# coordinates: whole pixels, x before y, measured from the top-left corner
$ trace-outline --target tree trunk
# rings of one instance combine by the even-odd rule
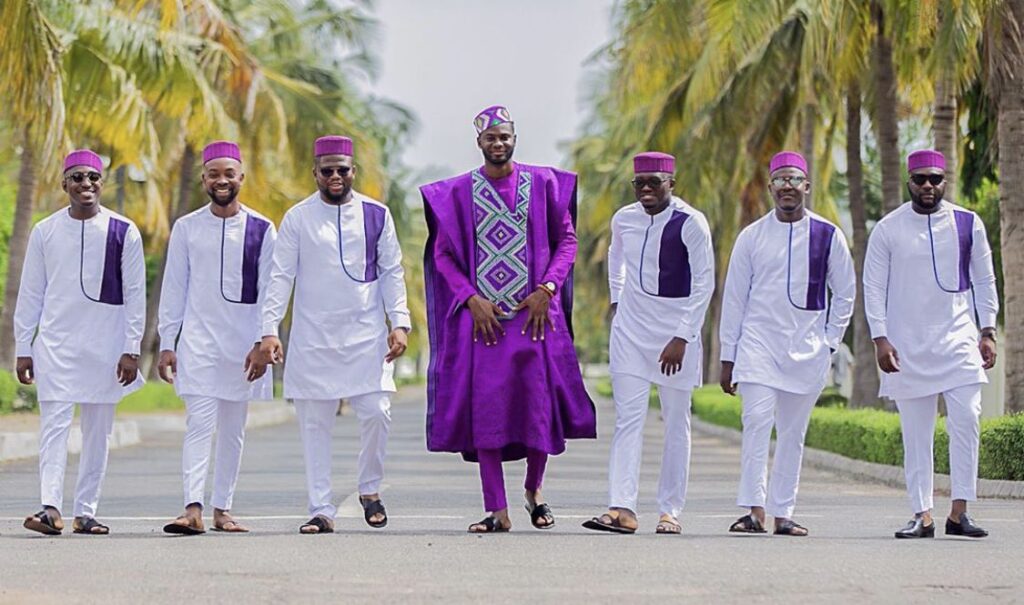
[[[944,74],[937,79],[936,86],[935,101],[933,122],[934,148],[945,156],[947,165],[946,178],[947,184],[944,198],[950,201],[955,201],[958,197],[958,192],[956,187],[958,167],[957,148],[957,98],[953,83],[951,74]]]
[[[22,130],[22,151],[19,170],[15,212],[11,237],[8,244],[8,267],[5,286],[5,295],[3,308],[0,312],[0,368],[13,370],[15,363],[15,344],[13,336],[13,320],[19,286],[30,233],[33,204],[38,177],[35,159],[35,150],[32,143],[28,125]]]
[[[1024,153],[1024,48],[1013,39],[1011,24],[1004,24],[1007,51],[1012,65],[998,98],[998,164],[999,174],[1001,238],[1004,285],[1005,409],[1007,413],[1024,412]],[[1024,29],[1024,0],[1010,0],[1008,4],[1018,28]]]
[[[807,199],[806,208],[813,211],[814,205],[814,200],[817,195],[817,191],[815,187],[815,174],[814,170],[815,152],[815,134],[817,123],[816,107],[811,104],[807,104],[804,108],[800,133],[800,138],[801,152],[806,161],[808,170],[808,178],[811,180],[812,186],[811,196]]]
[[[873,51],[875,100],[874,123],[881,163],[883,209],[886,213],[896,208],[902,203],[904,187],[902,166],[899,145],[898,108],[897,81],[893,61],[893,45],[885,30],[884,12],[881,4],[875,1],[872,5],[872,14],[877,30]]]
[[[141,350],[145,353],[144,370],[149,380],[160,381],[156,360],[159,354],[158,314],[159,302],[166,263],[166,251],[165,251],[156,274],[153,285],[150,289],[147,304],[147,326],[141,347]],[[172,226],[174,221],[189,212],[194,185],[194,166],[196,159],[195,152],[191,145],[186,143],[180,165],[178,200],[172,219]]]
[[[862,279],[868,236],[867,232],[860,131],[861,125],[861,94],[859,83],[855,80],[850,83],[847,93],[846,124],[847,129],[846,146],[846,158],[848,170],[849,205],[853,231],[853,255],[857,284],[852,325],[854,346],[853,384],[849,407],[877,407],[880,403],[878,398],[879,380],[873,345],[866,319],[862,287]]]

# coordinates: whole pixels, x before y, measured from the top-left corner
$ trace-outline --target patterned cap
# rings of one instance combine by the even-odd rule
[[[660,152],[652,152],[640,153],[634,156],[633,161],[635,173],[659,172],[664,173],[674,174],[675,170],[675,159],[672,155]]]
[[[491,127],[506,123],[513,123],[507,108],[500,105],[494,105],[483,110],[478,114],[474,120],[474,126],[478,134]]]
[[[943,154],[939,151],[928,149],[915,151],[909,154],[907,159],[908,171],[912,172],[918,169],[925,168],[938,168],[944,171],[946,168],[946,162]]]
[[[240,162],[242,161],[239,147],[236,143],[222,140],[209,143],[203,150],[202,157],[203,165],[214,159],[223,158],[229,158]]]
[[[101,159],[97,154],[90,150],[86,149],[74,150],[66,156],[63,167],[64,173],[75,166],[86,166],[92,168],[98,172],[102,173],[103,169],[103,164]]]
[[[783,151],[774,155],[770,161],[769,172],[772,173],[782,168],[791,167],[799,169],[806,175],[808,170],[806,161],[802,155],[796,152],[788,151]]]
[[[351,139],[343,136],[332,135],[318,138],[315,142],[314,147],[314,156],[318,157],[326,155],[338,155],[353,156],[353,143]]]

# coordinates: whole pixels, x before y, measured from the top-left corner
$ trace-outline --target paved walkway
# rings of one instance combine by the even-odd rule
[[[933,541],[903,542],[890,537],[908,516],[902,491],[806,469],[796,518],[811,529],[811,537],[731,536],[724,531],[740,512],[733,505],[738,474],[738,446],[709,435],[696,435],[689,498],[682,537],[655,536],[654,499],[662,427],[655,414],[649,418],[641,497],[642,534],[627,536],[595,534],[579,528],[582,520],[602,511],[606,489],[607,452],[614,415],[607,400],[599,402],[600,440],[571,443],[567,453],[550,461],[545,493],[557,516],[557,527],[545,533],[533,529],[521,507],[513,508],[513,533],[494,536],[466,535],[465,527],[483,516],[476,469],[453,455],[427,453],[423,442],[423,391],[411,389],[396,399],[385,499],[392,517],[389,527],[378,532],[365,526],[353,493],[358,431],[354,417],[341,418],[335,434],[335,489],[343,504],[336,535],[299,536],[296,528],[306,517],[301,451],[295,423],[249,431],[235,512],[255,530],[251,535],[208,534],[197,538],[164,537],[159,527],[180,512],[180,433],[165,433],[139,446],[113,452],[100,513],[115,533],[106,539],[82,536],[40,537],[20,528],[21,517],[38,509],[35,461],[0,464],[0,603],[275,602],[350,602],[358,598],[381,602],[673,602],[692,597],[712,602],[760,603],[931,602],[1019,601],[1024,599],[1024,505],[1019,501],[985,500],[972,509],[992,537],[976,542],[941,537]],[[508,464],[506,475],[511,502],[519,501],[523,464]],[[68,495],[74,478],[74,464],[68,477]]]

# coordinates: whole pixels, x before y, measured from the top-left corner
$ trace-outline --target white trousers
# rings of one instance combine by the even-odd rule
[[[234,401],[202,396],[184,396],[187,413],[182,459],[185,506],[195,503],[204,506],[204,494],[214,432],[217,432],[213,491],[211,502],[216,509],[230,510],[240,468],[248,406],[248,401]]]
[[[740,383],[739,389],[742,400],[742,421],[741,474],[737,505],[744,508],[763,507],[770,516],[790,519],[794,512],[799,483],[805,437],[811,413],[820,393],[802,394],[791,393],[758,384]],[[776,432],[776,444],[770,482],[767,481],[767,466],[773,425]]]
[[[651,383],[643,378],[622,374],[612,374],[612,382],[616,411],[616,424],[611,446],[609,469],[609,507],[624,508],[636,513],[638,496],[644,424],[647,416]],[[686,496],[691,447],[690,433],[691,391],[659,385],[658,389],[664,423],[664,442],[657,500],[660,514],[668,514],[678,518],[682,513]]]
[[[338,511],[333,499],[331,484],[331,436],[335,421],[339,400],[306,400],[298,399],[294,401],[303,444],[310,515],[318,515],[333,519]],[[358,490],[361,495],[378,493],[383,476],[383,467],[391,419],[389,394],[385,392],[373,392],[348,399],[356,413],[360,426],[361,448],[358,460]]]
[[[107,467],[109,440],[113,425],[116,403],[102,404],[80,404],[81,418],[82,444],[73,510],[74,517],[95,517],[101,492],[101,486]],[[40,420],[39,461],[41,504],[62,511],[64,479],[67,463],[68,439],[74,415],[75,403],[46,401],[40,403]]]
[[[981,384],[975,384],[952,389],[943,393],[947,410],[946,426],[949,440],[951,499],[972,501],[976,499],[980,436]],[[918,398],[900,399],[896,401],[900,417],[904,447],[904,464],[908,496],[912,510],[915,514],[931,510],[933,506],[934,439],[937,411],[937,394]]]

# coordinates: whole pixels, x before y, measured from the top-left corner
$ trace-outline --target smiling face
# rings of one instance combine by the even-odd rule
[[[102,174],[87,166],[76,166],[68,169],[64,174],[62,181],[62,189],[68,194],[73,211],[77,214],[91,214],[98,207],[103,184]]]
[[[935,210],[943,198],[946,187],[945,174],[944,170],[934,167],[926,167],[911,171],[907,186],[913,205],[918,209],[924,212],[930,212]]]
[[[771,173],[769,185],[769,190],[777,210],[787,214],[798,212],[803,209],[806,196],[810,193],[810,183],[803,171],[794,167],[783,167]]]
[[[314,163],[314,174],[318,188],[324,200],[335,204],[342,203],[350,196],[356,172],[356,167],[351,156],[343,155],[326,155],[317,157]]]
[[[244,178],[241,163],[231,158],[215,158],[206,163],[203,170],[202,179],[203,187],[211,201],[215,204],[222,207],[229,205],[237,199]]]
[[[516,137],[513,125],[509,123],[502,123],[482,131],[477,138],[477,143],[483,154],[485,160],[488,164],[499,165],[505,164],[511,160],[516,146]]]
[[[671,200],[674,181],[671,174],[660,172],[644,172],[636,173],[632,182],[637,200],[648,213],[656,213],[666,207]]]

